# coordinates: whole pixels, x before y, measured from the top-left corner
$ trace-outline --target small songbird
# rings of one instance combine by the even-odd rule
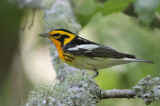
[[[50,38],[55,45],[58,51],[59,56],[63,62],[67,63],[68,64],[77,68],[90,70],[94,70],[95,72],[94,76],[92,77],[96,77],[98,75],[98,71],[97,70],[113,66],[117,65],[124,64],[132,62],[141,62],[153,64],[153,61],[149,61],[141,59],[138,59],[133,55],[128,54],[119,52],[109,47],[102,45],[96,43],[83,38],[78,36],[71,32],[65,29],[55,29],[48,33],[39,34],[39,36],[46,37]]]

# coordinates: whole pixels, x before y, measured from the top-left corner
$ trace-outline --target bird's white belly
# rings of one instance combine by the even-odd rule
[[[98,69],[96,70],[100,69],[112,66],[117,65],[128,63],[129,63],[129,61],[125,61],[122,59],[105,58],[97,57],[90,57],[92,58],[88,57],[83,56],[79,57],[78,57],[74,59],[74,63],[72,65],[76,67],[82,69],[86,69],[91,70]]]

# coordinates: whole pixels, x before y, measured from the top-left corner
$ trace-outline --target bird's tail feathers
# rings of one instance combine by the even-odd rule
[[[136,62],[141,62],[145,63],[154,64],[154,63],[155,62],[146,60],[134,58],[124,58],[125,61]]]

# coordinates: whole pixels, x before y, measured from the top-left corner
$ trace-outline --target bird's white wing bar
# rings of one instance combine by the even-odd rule
[[[83,45],[79,45],[75,47],[69,48],[67,49],[70,50],[76,50],[83,49],[91,51],[91,50],[101,47],[99,45],[91,44],[85,44]]]

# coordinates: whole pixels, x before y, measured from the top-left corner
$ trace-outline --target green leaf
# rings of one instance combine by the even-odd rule
[[[85,1],[82,0],[78,2],[82,4],[78,4],[77,2],[74,2],[75,6],[74,8],[75,8],[74,10],[76,14],[78,20],[82,26],[85,26],[88,22],[96,13],[100,12],[104,15],[113,14],[111,13],[123,11],[128,5],[134,1],[135,0],[109,0],[107,1],[103,4],[101,4],[93,0],[92,3],[90,0],[86,1]],[[91,9],[86,9],[89,7]]]
[[[71,0],[72,4],[73,10],[74,11],[77,18],[77,19],[82,26],[85,26],[86,24],[90,19],[93,15],[94,13],[95,15],[95,12],[98,6],[102,4],[96,0]]]
[[[102,12],[103,15],[107,15],[115,12],[119,12],[124,10],[128,5],[134,1],[135,0],[110,0],[108,1],[101,7],[97,9],[97,11]]]

